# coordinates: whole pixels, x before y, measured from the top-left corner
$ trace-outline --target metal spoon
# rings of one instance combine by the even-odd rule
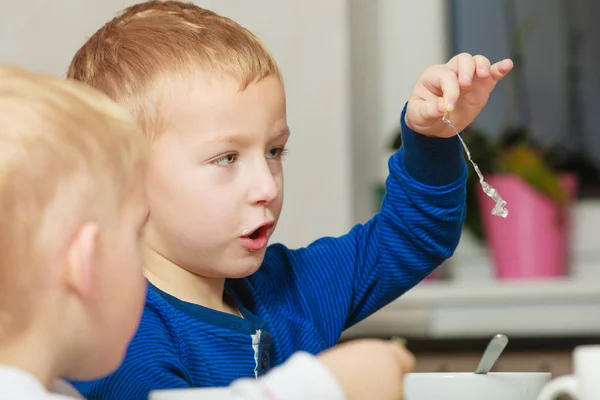
[[[492,338],[483,354],[478,366],[475,371],[476,374],[487,374],[492,368],[498,359],[500,355],[507,345],[508,343],[508,337],[502,334],[497,334]]]

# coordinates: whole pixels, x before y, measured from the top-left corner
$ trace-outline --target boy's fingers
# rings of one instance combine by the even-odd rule
[[[490,69],[491,75],[494,80],[498,81],[503,78],[506,74],[512,70],[513,66],[513,62],[509,59],[505,59],[492,65]]]
[[[438,87],[442,90],[443,101],[439,110],[442,115],[446,112],[451,112],[456,104],[460,95],[460,90],[459,83],[457,77],[455,73],[448,69],[440,69],[437,74],[438,80]]]
[[[490,63],[489,59],[484,56],[480,55],[477,55],[473,57],[476,65],[476,76],[481,79],[485,79],[489,77],[490,75],[490,67],[491,63]]]
[[[438,98],[435,100],[422,102],[420,109],[420,113],[421,117],[425,120],[431,120],[440,118],[444,115],[445,111],[443,111],[445,104],[444,100],[442,98]]]
[[[460,84],[464,86],[468,86],[472,83],[473,79],[476,69],[476,63],[474,57],[467,54],[462,54],[457,57],[458,70],[457,72]]]
[[[440,111],[441,113],[453,111],[460,94],[460,88],[456,72],[455,74],[446,64],[429,68],[421,78],[420,80],[425,89],[436,97],[441,94],[444,100],[444,102]]]

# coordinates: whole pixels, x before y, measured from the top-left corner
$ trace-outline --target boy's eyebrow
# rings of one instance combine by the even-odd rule
[[[251,135],[252,134],[248,133],[223,132],[219,133],[216,133],[205,141],[209,143],[221,142],[225,142],[242,145],[247,144],[250,140]],[[283,129],[272,138],[271,141],[281,139],[281,138],[290,136],[291,133],[289,128],[287,127]]]
[[[290,128],[286,127],[278,133],[275,137],[277,139],[284,137],[289,137],[291,134]]]

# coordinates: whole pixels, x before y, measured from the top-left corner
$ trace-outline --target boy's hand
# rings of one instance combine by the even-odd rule
[[[405,348],[392,341],[388,341],[372,339],[363,339],[347,342],[324,352],[318,356],[319,361],[328,368],[336,378],[348,400],[372,399],[387,400],[402,400],[404,396],[404,375],[412,371],[415,363],[415,357]]]
[[[488,59],[480,55],[474,56],[464,53],[454,57],[446,64],[433,66],[429,68],[422,74],[414,88],[409,100],[405,117],[405,121],[408,127],[418,133],[429,136],[438,137],[450,137],[456,134],[441,119],[446,112],[450,112],[450,120],[459,132],[471,123],[485,106],[490,94],[497,82],[505,76],[514,66],[509,58],[492,65]]]

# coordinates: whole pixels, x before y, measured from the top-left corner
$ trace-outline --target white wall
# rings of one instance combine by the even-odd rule
[[[350,0],[351,75],[353,150],[353,211],[354,221],[364,221],[371,217],[375,208],[373,192],[374,186],[384,181],[388,174],[387,161],[392,152],[388,148],[399,125],[400,113],[422,71],[429,66],[447,61],[447,44],[446,1],[440,0],[402,1],[396,0]]]
[[[214,10],[240,22],[263,39],[278,60],[285,76],[289,104],[288,116],[292,134],[290,155],[286,162],[286,205],[275,239],[292,246],[303,245],[320,236],[343,234],[357,221],[363,221],[373,215],[372,186],[385,178],[387,172],[385,148],[398,121],[400,112],[420,71],[430,64],[445,61],[444,0],[403,1],[393,0],[253,0],[196,0],[197,4]],[[0,0],[0,62],[17,64],[34,70],[63,76],[72,56],[85,39],[122,8],[135,2],[128,0]]]
[[[399,123],[400,111],[409,97],[414,85],[423,71],[429,66],[447,62],[449,58],[448,48],[447,0],[400,1],[396,0],[379,0],[378,38],[379,61],[379,111],[378,115],[380,139],[380,148],[389,145],[391,134]],[[379,178],[384,179],[387,175],[387,159],[379,157]]]

